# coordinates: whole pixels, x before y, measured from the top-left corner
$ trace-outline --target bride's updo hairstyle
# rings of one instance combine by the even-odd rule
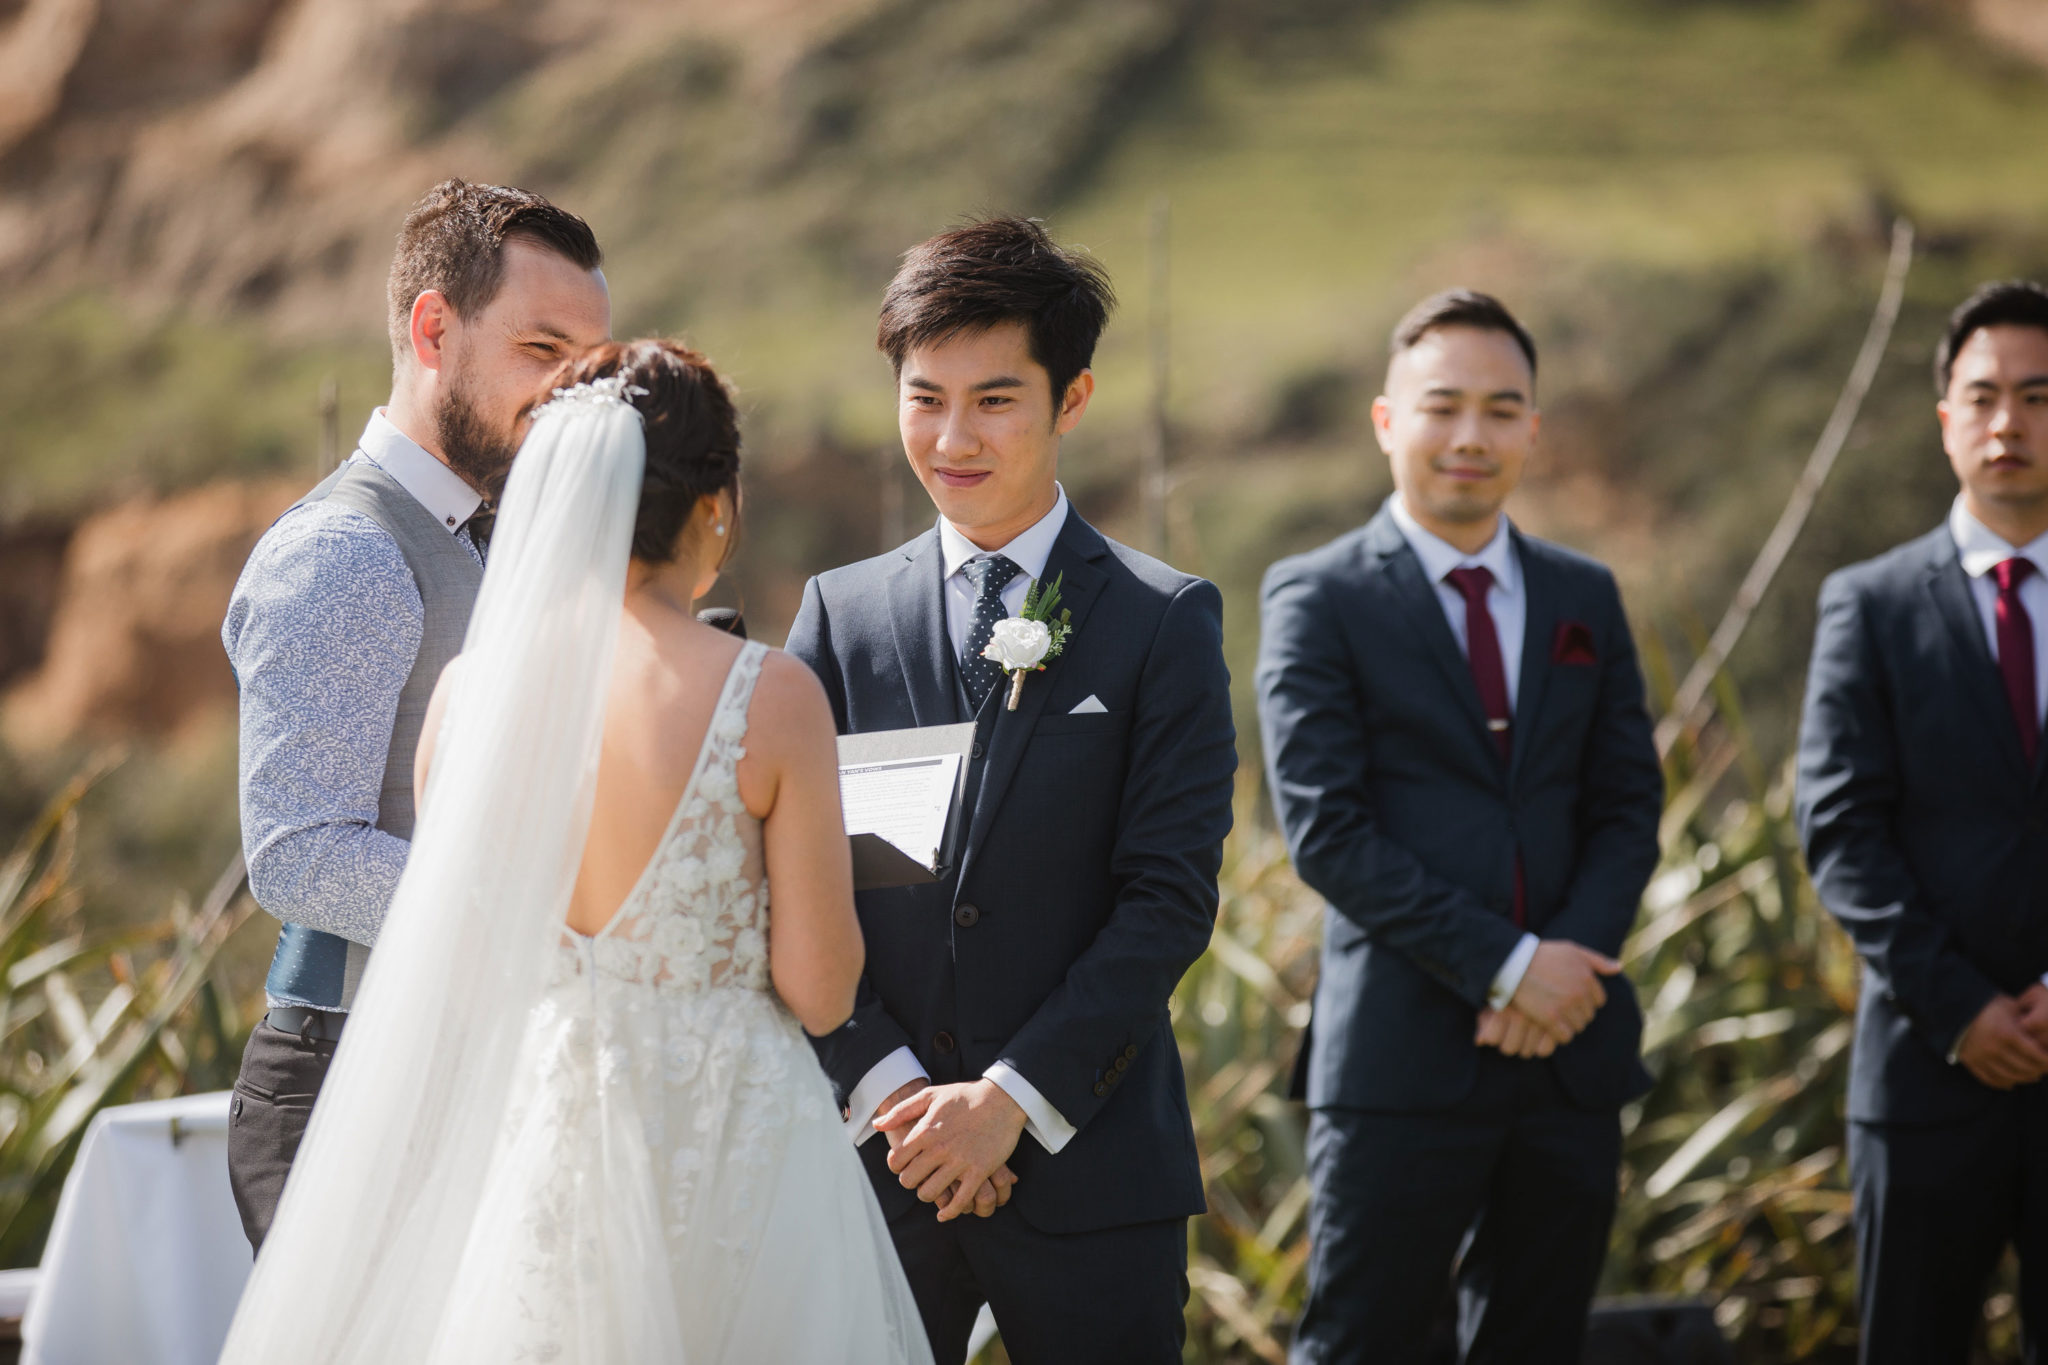
[[[704,356],[677,341],[656,338],[603,343],[565,362],[548,381],[542,401],[554,390],[622,374],[632,390],[627,398],[644,418],[646,461],[631,551],[633,557],[649,564],[665,564],[677,558],[680,537],[701,497],[731,492],[737,522],[740,443],[736,411],[728,390]],[[721,568],[732,552],[738,529],[734,524],[726,538]]]

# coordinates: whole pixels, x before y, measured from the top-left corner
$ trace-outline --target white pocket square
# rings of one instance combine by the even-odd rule
[[[1072,708],[1068,714],[1073,715],[1106,713],[1107,707],[1092,693],[1084,700]]]

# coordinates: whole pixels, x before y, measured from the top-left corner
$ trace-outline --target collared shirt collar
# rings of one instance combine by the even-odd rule
[[[1462,566],[1484,567],[1492,573],[1495,586],[1509,595],[1519,592],[1521,572],[1518,557],[1513,551],[1510,522],[1504,513],[1499,516],[1495,535],[1475,554],[1467,554],[1424,528],[1409,512],[1401,495],[1396,493],[1390,501],[1390,509],[1397,526],[1419,559],[1431,584],[1442,584],[1451,571]]]
[[[2013,557],[2025,558],[2032,563],[2037,574],[2048,576],[2048,532],[2021,547],[2014,547],[1984,525],[1967,510],[1960,494],[1952,505],[1949,521],[1949,529],[1958,549],[1962,567],[1971,578],[1980,578],[1992,571],[1998,563]]]
[[[358,443],[362,455],[391,477],[452,533],[458,531],[481,506],[483,499],[476,490],[439,459],[403,434],[388,418],[385,408],[374,410]]]
[[[997,550],[984,552],[942,516],[938,523],[945,578],[949,579],[971,560],[990,554],[1000,554],[1017,564],[1025,579],[1036,580],[1042,578],[1050,555],[1069,513],[1069,502],[1062,486],[1056,484],[1056,503],[1044,517]]]

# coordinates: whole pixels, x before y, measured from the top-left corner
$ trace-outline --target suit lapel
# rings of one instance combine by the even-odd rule
[[[1018,769],[1033,732],[1062,674],[1076,666],[1074,657],[1089,647],[1084,630],[1109,576],[1097,563],[1110,554],[1104,539],[1071,508],[1047,562],[1041,582],[1061,581],[1061,608],[1072,613],[1072,631],[1060,657],[1026,679],[1016,712],[1005,709],[1009,680],[1001,680],[985,711],[988,751],[962,859],[961,874],[955,886],[963,885]]]
[[[953,664],[944,610],[943,557],[936,528],[906,548],[906,561],[890,575],[887,587],[892,628],[915,721],[920,727],[953,723],[959,712],[954,699]]]
[[[1559,586],[1546,559],[1531,548],[1519,531],[1511,530],[1511,539],[1522,571],[1525,611],[1525,624],[1512,732],[1510,779],[1518,772],[1538,721],[1546,688],[1552,669],[1549,655],[1556,629]]]
[[[1997,665],[1985,640],[1980,616],[1958,553],[1946,535],[1936,543],[1927,578],[1927,586],[1963,660],[1959,670],[1974,702],[1963,709],[1984,715],[1994,744],[2018,773],[2028,778],[2018,730],[2004,691]]]
[[[1452,633],[1441,603],[1420,562],[1388,512],[1382,511],[1368,527],[1367,550],[1380,560],[1380,573],[1372,575],[1417,635],[1467,719],[1476,742],[1482,745],[1491,770],[1499,770],[1499,756],[1470,666]]]

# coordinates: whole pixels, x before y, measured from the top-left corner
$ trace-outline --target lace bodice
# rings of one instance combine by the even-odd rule
[[[666,831],[635,886],[603,929],[588,940],[570,932],[564,942],[574,953],[571,970],[585,962],[615,981],[686,992],[732,987],[764,992],[769,986],[767,929],[769,898],[763,860],[761,825],[740,799],[736,769],[744,755],[750,703],[767,650],[758,642],[747,642],[730,669],[693,771]]]

